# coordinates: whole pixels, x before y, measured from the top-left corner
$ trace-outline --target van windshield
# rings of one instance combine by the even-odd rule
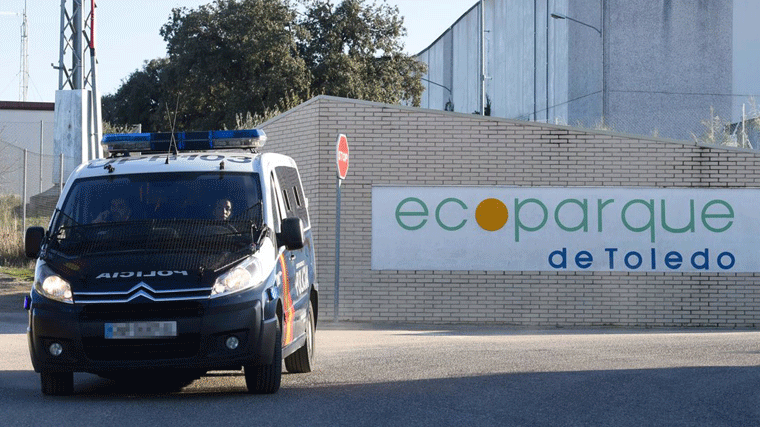
[[[51,232],[51,249],[69,255],[79,256],[96,253],[176,251],[187,252],[232,252],[244,250],[257,242],[262,230],[262,201],[259,175],[250,173],[209,173],[183,172],[185,173],[145,174],[83,179],[75,181],[61,209],[56,211]]]

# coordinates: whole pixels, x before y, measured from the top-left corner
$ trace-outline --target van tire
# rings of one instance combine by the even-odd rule
[[[307,373],[312,371],[314,365],[313,361],[315,345],[315,330],[314,313],[312,304],[310,301],[307,317],[306,334],[306,338],[302,347],[301,347],[293,354],[285,358],[285,365],[288,372],[293,373]]]
[[[275,340],[274,351],[271,363],[267,364],[260,364],[244,365],[244,372],[245,380],[248,392],[254,394],[272,394],[277,392],[280,388],[282,372],[282,332],[281,323],[278,318]]]
[[[40,374],[41,382],[41,390],[44,395],[59,396],[71,395],[73,391],[73,372],[43,372]]]

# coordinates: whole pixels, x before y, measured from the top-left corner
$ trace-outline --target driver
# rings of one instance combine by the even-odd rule
[[[109,209],[102,212],[93,220],[93,223],[114,222],[125,221],[129,220],[132,212],[130,207],[125,198],[121,197],[116,197],[111,200]]]
[[[212,215],[215,220],[227,220],[230,218],[232,211],[232,203],[229,199],[224,198],[216,200]]]

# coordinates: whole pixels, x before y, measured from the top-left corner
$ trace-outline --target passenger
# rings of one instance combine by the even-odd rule
[[[232,203],[229,199],[224,198],[216,200],[215,206],[213,210],[212,215],[215,220],[227,220],[230,218],[232,211]]]
[[[132,211],[125,198],[119,197],[111,199],[110,208],[100,213],[93,221],[93,223],[113,222],[126,221],[130,218]]]

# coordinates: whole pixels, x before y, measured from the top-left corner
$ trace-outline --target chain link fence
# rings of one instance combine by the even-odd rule
[[[71,160],[60,155],[53,155],[53,123],[46,121],[36,122],[0,122],[0,265],[18,264],[23,258],[23,236],[27,227],[37,225],[46,227],[53,212],[62,188],[61,164]]]

